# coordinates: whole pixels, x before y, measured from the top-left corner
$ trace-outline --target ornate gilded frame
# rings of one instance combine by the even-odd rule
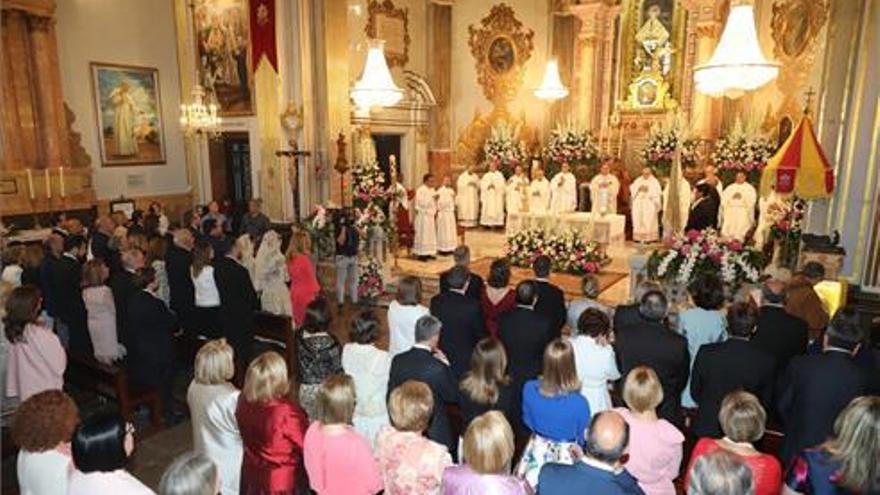
[[[375,0],[371,0],[368,5],[368,18],[365,30],[366,36],[372,39],[379,38],[377,17],[384,16],[393,19],[399,19],[403,24],[403,53],[391,51],[386,43],[385,54],[387,62],[390,67],[397,66],[404,67],[408,62],[409,58],[408,53],[411,40],[408,27],[408,8],[399,8],[394,5],[391,0],[385,0],[381,2]]]
[[[535,31],[524,26],[510,6],[503,3],[492,6],[488,15],[482,18],[479,25],[468,26],[469,38],[468,44],[476,63],[478,81],[483,89],[484,95],[497,106],[503,107],[515,98],[521,86],[526,62],[530,59],[534,46],[533,39]],[[492,49],[497,46],[509,51],[512,57],[507,68],[502,70],[494,66],[493,58],[497,55]],[[507,52],[501,55],[508,56]]]

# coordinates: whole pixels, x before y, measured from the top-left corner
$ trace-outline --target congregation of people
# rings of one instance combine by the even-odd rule
[[[64,377],[69,360],[75,356],[123,367],[134,382],[159,391],[167,427],[189,415],[194,449],[170,463],[159,485],[160,494],[445,494],[707,494],[880,494],[880,371],[857,314],[848,307],[826,315],[812,285],[824,276],[821,264],[808,264],[793,277],[780,270],[768,273],[760,286],[729,297],[717,276],[703,275],[690,287],[691,307],[675,314],[662,287],[648,280],[639,285],[631,303],[612,307],[599,302],[600,282],[593,274],[583,277],[583,297],[567,303],[563,291],[551,282],[551,259],[538,255],[533,264],[534,277],[512,285],[508,261],[495,259],[485,280],[470,270],[470,250],[448,241],[456,265],[440,277],[440,292],[427,301],[419,277],[402,276],[386,315],[357,301],[355,267],[360,239],[350,221],[341,220],[336,230],[337,257],[336,311],[319,284],[306,233],[295,232],[284,255],[282,239],[254,201],[242,218],[232,219],[215,203],[174,229],[158,205],[129,219],[102,216],[88,230],[74,218],[61,223],[44,245],[10,246],[3,252],[4,395],[19,403],[11,424],[22,494],[154,493],[126,470],[138,435],[133,420],[105,410],[81,418]],[[292,316],[297,362],[261,349],[252,332],[257,310]],[[451,229],[447,191],[433,192],[430,176],[416,198],[417,224]],[[181,367],[175,348],[184,335],[202,342],[193,361]],[[469,188],[486,191],[482,202],[504,188],[503,180],[485,178]],[[185,412],[174,395],[175,379],[189,377]],[[599,178],[596,199],[614,197],[611,180]],[[496,222],[504,204],[496,200],[486,216]],[[350,318],[341,318],[346,293],[351,286]],[[770,429],[782,445],[764,452]],[[563,175],[556,186],[571,191],[575,181]],[[571,197],[559,197],[560,208],[571,208]],[[386,327],[389,345],[379,345]]]

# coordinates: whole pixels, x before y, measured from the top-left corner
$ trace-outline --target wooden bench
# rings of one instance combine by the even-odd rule
[[[162,402],[158,392],[155,388],[143,386],[130,382],[123,367],[115,365],[107,365],[96,360],[91,356],[72,354],[68,355],[68,363],[64,381],[95,392],[101,396],[111,398],[118,402],[121,415],[131,422],[137,408],[142,405],[149,406],[152,426],[159,427],[162,423]]]
[[[292,318],[288,316],[278,315],[262,311],[257,311],[254,316],[254,337],[256,346],[267,346],[279,352],[284,357],[288,367],[288,373],[292,382],[296,382],[298,365],[297,346],[294,331]]]

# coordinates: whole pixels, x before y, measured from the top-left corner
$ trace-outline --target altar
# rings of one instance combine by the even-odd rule
[[[507,233],[511,234],[523,229],[532,229],[543,230],[549,233],[559,233],[567,231],[577,232],[584,241],[596,241],[601,244],[619,246],[625,243],[625,216],[616,214],[595,215],[589,212],[575,212],[563,214],[537,213],[527,213],[508,213]]]

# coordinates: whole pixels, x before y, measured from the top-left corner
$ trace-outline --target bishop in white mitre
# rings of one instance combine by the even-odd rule
[[[754,187],[746,181],[746,173],[738,172],[734,183],[727,186],[724,190],[721,203],[722,212],[721,236],[728,238],[743,241],[754,224],[754,212],[757,199],[757,193]]]
[[[504,225],[504,200],[506,184],[504,177],[501,172],[497,170],[497,164],[489,163],[489,170],[483,176],[480,181],[481,214],[480,219],[480,224],[489,227],[498,227]]]
[[[540,215],[545,214],[549,211],[551,194],[550,187],[550,183],[546,178],[542,169],[536,168],[533,172],[533,179],[528,187],[529,201],[528,205],[530,213]]]
[[[658,218],[662,200],[662,189],[659,182],[649,167],[644,167],[641,175],[630,184],[630,194],[632,201],[632,212],[633,240],[639,242],[649,242],[656,241],[659,237],[659,223]]]
[[[436,182],[431,174],[426,174],[423,183],[416,191],[414,201],[415,218],[414,223],[415,238],[412,251],[417,257],[424,258],[436,256],[438,248],[436,223],[437,207],[437,192],[434,187]]]
[[[455,214],[455,191],[450,187],[451,183],[451,179],[447,176],[444,177],[442,186],[437,190],[437,217],[436,221],[438,250],[442,253],[451,253],[457,246],[457,230]]]
[[[456,197],[456,201],[458,212],[458,220],[459,224],[465,227],[477,227],[480,208],[479,187],[480,178],[473,171],[472,167],[468,167],[464,172],[459,175],[456,185],[457,192]]]
[[[570,167],[568,163],[563,163],[560,171],[550,180],[551,202],[550,211],[555,214],[569,213],[575,211],[577,207],[577,186],[575,177],[570,171]]]
[[[594,215],[603,214],[616,214],[617,210],[617,200],[620,184],[616,176],[610,173],[610,165],[607,163],[602,163],[599,173],[590,181],[591,210]]]

